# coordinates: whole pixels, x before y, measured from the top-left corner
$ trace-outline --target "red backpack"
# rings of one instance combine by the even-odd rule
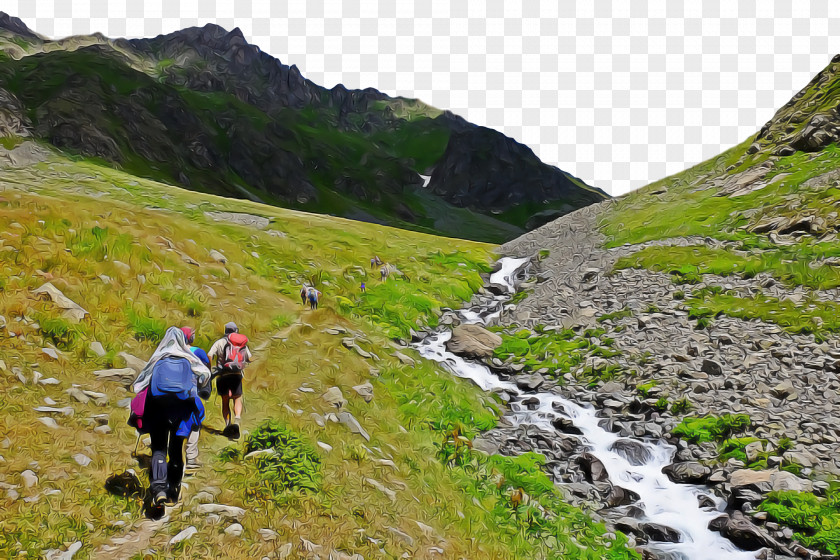
[[[245,351],[248,340],[247,336],[237,333],[231,333],[226,336],[227,343],[223,352],[223,358],[218,365],[223,371],[228,372],[241,373],[245,366],[246,361],[245,356]]]

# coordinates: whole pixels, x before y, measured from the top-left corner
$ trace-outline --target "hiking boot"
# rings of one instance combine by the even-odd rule
[[[167,493],[161,490],[156,493],[152,501],[152,506],[156,508],[162,507],[166,505],[167,497]]]
[[[228,438],[232,440],[236,440],[240,438],[240,429],[238,424],[231,424],[225,428],[225,434]]]
[[[179,501],[180,497],[180,489],[175,490],[169,490],[165,495],[165,501],[164,505],[171,507],[176,505]]]

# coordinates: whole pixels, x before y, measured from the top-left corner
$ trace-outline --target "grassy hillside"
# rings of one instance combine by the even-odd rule
[[[0,557],[39,557],[47,550],[82,545],[75,558],[327,557],[414,558],[637,558],[623,547],[624,535],[609,535],[580,511],[565,504],[539,467],[541,456],[528,454],[515,459],[485,456],[464,447],[465,439],[495,424],[501,405],[472,385],[458,380],[394,343],[415,328],[435,324],[440,307],[458,305],[479,287],[492,259],[492,247],[185,191],[84,161],[54,157],[29,167],[4,169],[0,183],[0,391]],[[107,476],[133,467],[147,481],[132,453],[136,435],[126,424],[126,382],[97,377],[94,371],[128,366],[124,353],[147,359],[167,326],[188,324],[198,329],[197,343],[206,348],[231,319],[249,336],[256,359],[245,375],[244,440],[233,444],[213,431],[222,427],[218,399],[208,404],[208,423],[201,440],[202,470],[186,481],[183,501],[161,525],[144,520],[139,499],[114,497],[103,489]],[[339,410],[321,397],[332,387],[340,388],[348,410],[370,436],[369,441],[323,416]],[[48,281],[90,314],[74,323],[52,302],[32,292]],[[400,267],[412,280],[380,283],[367,264],[374,254]],[[203,501],[244,508],[239,536],[233,520],[201,511]],[[320,310],[302,309],[297,293],[304,281],[324,292]],[[244,213],[266,219],[255,226],[232,223],[212,212]],[[198,532],[172,547],[170,538],[191,526]],[[271,446],[283,453],[246,457],[245,453]],[[510,498],[521,487],[531,499],[518,506]],[[141,459],[150,452],[141,444]]]

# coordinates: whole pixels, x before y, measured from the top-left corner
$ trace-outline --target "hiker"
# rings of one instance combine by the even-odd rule
[[[205,388],[210,378],[210,371],[189,348],[183,331],[176,327],[170,327],[158,347],[133,384],[134,391],[138,393],[145,391],[145,401],[142,415],[143,429],[150,434],[152,454],[150,473],[150,506],[161,509],[164,505],[174,505],[179,501],[184,464],[184,442],[193,429],[198,429],[204,413],[201,401],[197,398],[199,387]]]
[[[192,430],[188,438],[185,453],[186,457],[185,474],[192,474],[200,468],[201,464],[198,459],[199,451],[198,446],[198,442],[200,434],[200,426],[204,419],[203,414],[204,407],[201,404],[201,409],[202,413],[200,418],[194,413],[192,421],[198,426],[198,429]],[[187,344],[190,345],[190,349],[209,370],[211,366],[210,360],[205,351],[199,347],[193,345],[195,336],[194,330],[190,327],[182,327],[181,329],[185,336]],[[199,391],[199,396],[205,400],[209,399],[211,386],[208,384],[206,392]]]
[[[371,267],[371,269],[374,269],[378,266],[382,265],[382,262],[379,257],[375,255],[370,261]]]
[[[360,289],[362,293],[365,293],[366,291],[366,286],[365,282],[361,282],[361,286]]]
[[[305,285],[304,284],[301,288],[300,292],[301,302],[302,300],[302,305],[306,305],[309,287]]]
[[[237,439],[239,435],[239,422],[241,421],[243,388],[242,384],[244,369],[247,363],[251,361],[251,354],[247,346],[248,339],[244,335],[239,334],[237,324],[230,322],[225,325],[225,335],[213,344],[209,353],[209,359],[216,358],[216,369],[213,375],[217,377],[216,383],[217,393],[222,397],[222,412],[226,427],[223,433],[232,439]],[[234,418],[231,422],[230,400],[233,399],[233,410]]]
[[[321,292],[314,288],[315,287],[310,287],[307,292],[307,297],[310,304],[310,310],[316,310],[318,307],[318,303]]]

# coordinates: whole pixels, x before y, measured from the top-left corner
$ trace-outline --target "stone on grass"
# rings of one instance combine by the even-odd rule
[[[227,527],[224,531],[226,534],[234,537],[238,537],[242,534],[243,530],[243,526],[238,523],[234,523]]]
[[[37,289],[33,291],[33,294],[43,295],[52,301],[55,305],[64,310],[63,315],[66,318],[77,323],[87,317],[89,313],[80,306],[68,298],[59,290],[49,282],[47,282]]]
[[[354,391],[355,391],[368,403],[372,401],[374,396],[373,391],[373,385],[369,382],[359,385],[353,387]]]
[[[105,356],[106,352],[104,348],[100,342],[96,341],[90,343],[89,348],[93,353],[100,357]]]
[[[27,469],[20,473],[21,481],[24,487],[28,489],[38,484],[39,480],[38,476],[31,470]]]
[[[180,532],[174,536],[169,540],[169,546],[173,546],[190,538],[195,535],[198,531],[194,526],[190,526]]]
[[[331,387],[320,397],[330,405],[340,409],[347,404],[347,400],[344,398],[340,388],[336,387]]]
[[[82,541],[76,541],[68,547],[66,551],[62,551],[58,549],[49,549],[44,552],[44,560],[71,560],[76,553],[82,548]]]
[[[91,458],[81,453],[76,453],[78,454],[73,455],[73,458],[80,466],[85,467],[89,465],[92,461]]]
[[[361,435],[366,441],[370,441],[370,437],[366,431],[362,427],[357,420],[351,413],[345,411],[339,413],[337,416],[338,421],[348,427],[351,432]]]
[[[246,511],[242,508],[226,505],[211,503],[198,505],[198,509],[199,513],[208,514],[216,514],[224,517],[233,518],[239,520],[245,515]]]
[[[48,417],[39,417],[38,420],[39,421],[46,426],[50,428],[56,429],[60,427],[59,426],[56,421],[52,418]]]

